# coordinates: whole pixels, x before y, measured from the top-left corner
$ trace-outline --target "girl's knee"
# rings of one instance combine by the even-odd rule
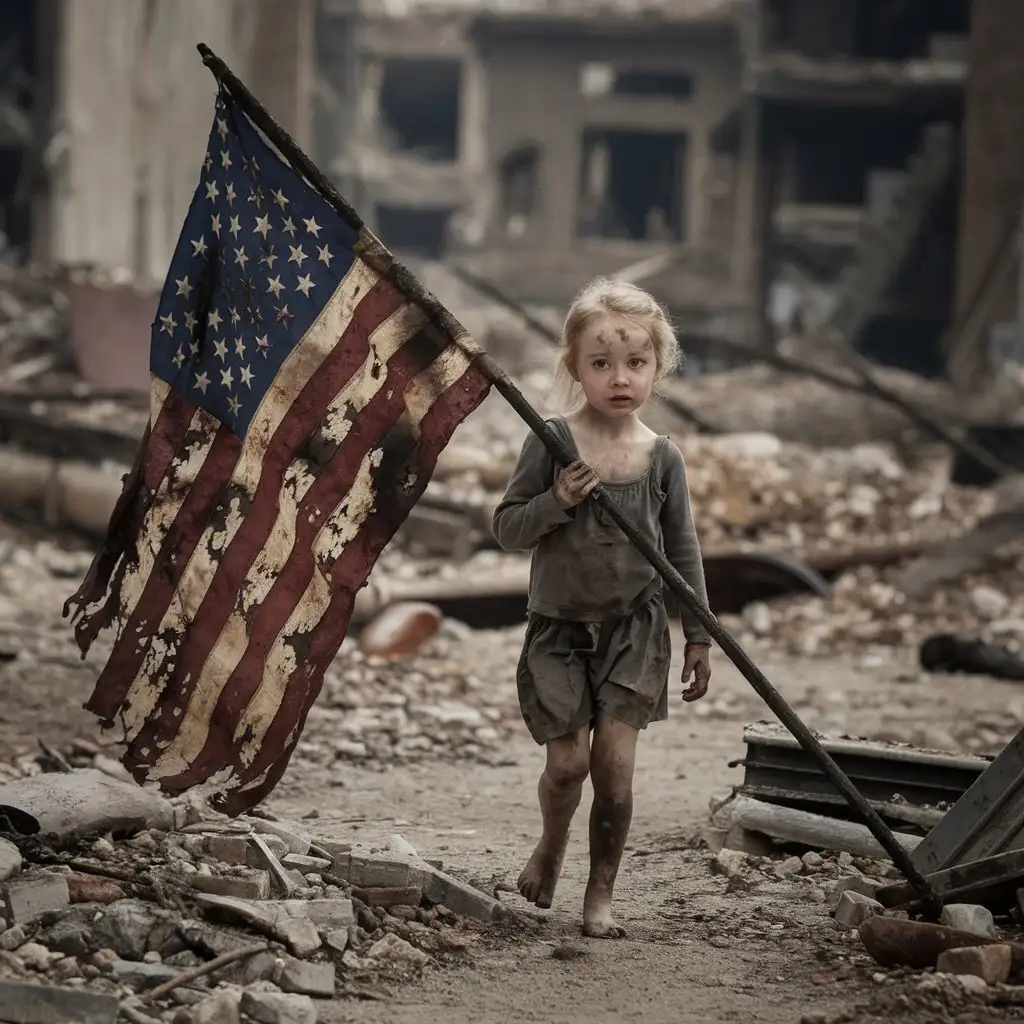
[[[549,745],[545,774],[550,785],[555,789],[564,790],[581,785],[586,779],[590,770],[590,752],[587,743],[560,744],[556,742]]]

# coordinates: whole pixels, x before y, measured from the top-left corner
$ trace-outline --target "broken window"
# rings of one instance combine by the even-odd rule
[[[458,61],[439,59],[392,59],[385,61],[379,101],[379,108],[386,143],[395,151],[412,153],[425,160],[448,162],[457,160],[459,144],[461,66]]]
[[[676,134],[610,130],[589,130],[584,133],[578,225],[579,236],[669,242],[680,241],[684,234],[684,173],[687,140],[685,134]]]
[[[505,155],[499,166],[502,217],[507,236],[518,237],[524,233],[528,222],[537,209],[540,191],[539,171],[540,165],[540,150],[535,144],[518,148]]]
[[[619,70],[606,63],[588,62],[580,68],[580,91],[584,96],[595,97],[611,95],[629,97],[653,97],[687,99],[693,95],[694,83],[692,75],[676,70]]]
[[[438,258],[443,255],[448,237],[448,227],[453,211],[449,208],[420,208],[379,204],[376,209],[378,233],[383,243],[390,248],[401,253],[410,253],[431,258]]]

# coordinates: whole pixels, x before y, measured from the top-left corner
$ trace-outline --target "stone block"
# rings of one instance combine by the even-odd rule
[[[46,875],[32,879],[21,879],[9,882],[5,888],[5,907],[8,924],[18,924],[32,921],[49,911],[53,911],[68,907],[71,902],[66,878],[62,875]]]
[[[1011,969],[1012,951],[1010,945],[1000,944],[972,947],[963,947],[944,951],[939,955],[936,965],[936,972],[964,976],[973,976],[981,979],[990,985],[1006,983]]]
[[[841,896],[834,914],[836,922],[844,928],[853,929],[858,927],[869,918],[883,912],[884,908],[879,902],[860,893],[846,890]]]
[[[18,982],[0,979],[0,1003],[4,1022],[15,1024],[116,1024],[119,1011],[119,999],[115,996],[84,991],[80,988],[67,988]]]
[[[318,1017],[315,1005],[309,996],[298,994],[252,990],[243,992],[240,1007],[242,1013],[258,1024],[316,1024]]]
[[[998,936],[992,913],[984,906],[969,904],[950,904],[943,907],[940,919],[942,925],[983,937],[993,938]]]
[[[285,992],[309,995],[317,998],[332,999],[335,992],[335,967],[333,963],[316,963],[297,960],[289,957],[280,962],[274,976],[275,983]]]
[[[839,880],[829,889],[826,899],[826,907],[831,912],[835,911],[844,892],[854,892],[867,897],[874,898],[877,891],[882,884],[876,880],[862,875],[852,875]]]
[[[422,899],[422,891],[419,887],[387,888],[373,887],[375,888],[358,888],[353,891],[353,896],[370,906],[389,907],[418,907]]]
[[[4,881],[20,871],[22,866],[22,859],[19,849],[12,843],[4,839],[0,839],[0,881]]]
[[[224,864],[235,866],[247,866],[255,846],[250,840],[243,836],[219,835],[212,835],[207,837],[205,851],[208,856]]]
[[[304,875],[321,872],[330,869],[334,861],[307,855],[287,854],[282,860],[282,865],[287,868],[295,869]]]
[[[270,877],[266,871],[255,871],[246,877],[207,875],[198,874],[191,877],[192,887],[196,890],[208,894],[219,895],[248,900],[266,900],[270,894]]]
[[[496,900],[466,883],[438,870],[424,871],[423,895],[435,904],[443,905],[455,914],[483,921],[489,921],[498,918],[502,912],[502,905]]]

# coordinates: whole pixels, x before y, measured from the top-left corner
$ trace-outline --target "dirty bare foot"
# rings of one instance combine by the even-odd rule
[[[588,886],[584,901],[583,922],[583,933],[589,937],[618,939],[626,937],[627,933],[625,929],[614,921],[611,910],[611,894],[604,891],[592,881]]]
[[[526,900],[542,909],[550,909],[561,871],[568,839],[567,832],[561,844],[551,843],[543,837],[538,843],[527,864],[520,875],[517,883],[519,891]]]

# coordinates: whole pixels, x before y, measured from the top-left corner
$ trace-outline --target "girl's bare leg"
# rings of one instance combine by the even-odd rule
[[[614,886],[623,851],[628,836],[632,812],[632,785],[638,729],[600,712],[596,721],[591,751],[591,775],[594,792],[594,799],[590,819],[590,873],[584,901],[584,934],[595,937],[617,938],[625,936],[625,930],[615,923],[611,911]]]
[[[561,870],[572,818],[580,802],[583,784],[589,771],[589,727],[585,727],[578,732],[561,737],[546,743],[546,765],[537,787],[543,825],[542,836],[518,880],[519,892],[530,902],[541,908],[550,908]]]

